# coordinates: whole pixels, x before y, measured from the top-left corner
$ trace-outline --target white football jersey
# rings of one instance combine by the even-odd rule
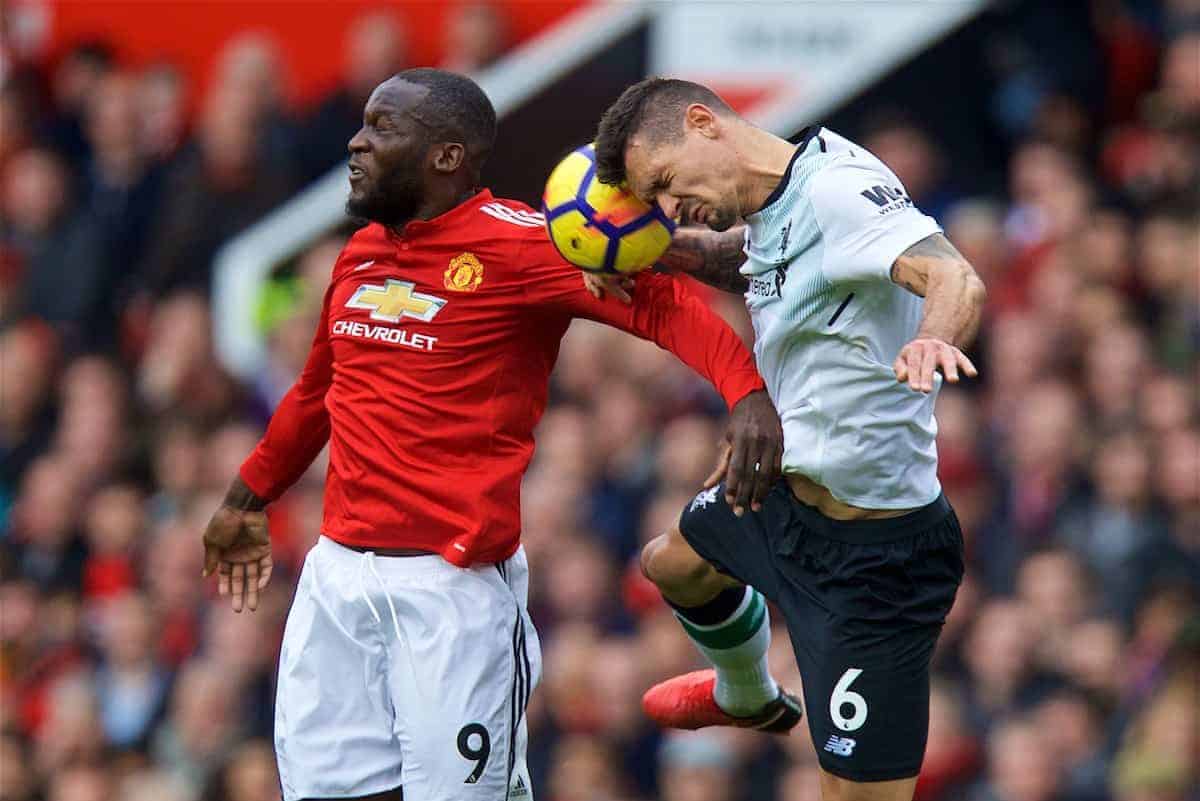
[[[743,273],[751,282],[746,298],[756,334],[756,363],[782,420],[785,435],[784,472],[802,475],[827,488],[837,500],[860,508],[899,509],[921,507],[939,497],[933,406],[942,377],[936,376],[932,393],[923,395],[898,382],[891,365],[901,348],[917,333],[924,301],[890,280],[892,263],[910,246],[941,230],[937,222],[914,207],[897,177],[882,162],[859,145],[815,125],[806,131],[784,178],[761,210],[748,216]]]

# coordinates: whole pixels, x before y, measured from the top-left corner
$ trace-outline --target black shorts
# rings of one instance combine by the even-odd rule
[[[758,589],[783,612],[801,674],[806,714],[821,766],[831,774],[855,781],[881,781],[917,776],[923,758],[928,730],[931,654],[963,575],[963,539],[956,516],[943,495],[925,507],[895,518],[848,522],[832,520],[797,500],[785,481],[779,481],[758,512],[736,517],[724,500],[724,488],[702,493],[684,509],[679,528],[692,547],[721,572]]]

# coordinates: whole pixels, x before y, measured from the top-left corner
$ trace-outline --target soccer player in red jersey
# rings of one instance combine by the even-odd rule
[[[731,459],[719,477],[742,508],[759,504],[777,480],[782,430],[748,352],[733,332],[677,279],[663,275],[638,276],[630,305],[594,298],[548,240],[541,216],[520,202],[497,199],[479,185],[480,169],[495,141],[496,115],[484,92],[468,78],[435,69],[407,70],[377,87],[365,107],[363,128],[351,140],[349,213],[372,222],[356,232],[336,261],[308,361],[204,532],[205,568],[237,610],[254,609],[272,571],[264,509],[290,486],[329,442],[322,536],[305,560],[282,643],[275,720],[276,749],[285,799],[401,799],[450,801],[530,798],[523,710],[540,673],[540,649],[526,610],[528,570],[520,542],[520,481],[533,453],[532,431],[543,410],[559,343],[573,317],[596,319],[656,342],[711,381],[731,408]]]

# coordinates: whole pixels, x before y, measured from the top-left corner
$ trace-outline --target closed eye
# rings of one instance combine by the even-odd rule
[[[651,183],[644,195],[640,198],[648,205],[655,205],[660,194],[669,188],[670,180],[660,178]]]

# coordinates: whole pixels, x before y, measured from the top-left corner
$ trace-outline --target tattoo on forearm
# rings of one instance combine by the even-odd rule
[[[891,272],[892,281],[911,292],[925,298],[925,306],[918,336],[930,336],[958,345],[969,343],[977,330],[986,290],[969,263],[941,233],[929,236],[907,249],[894,263]]]
[[[740,274],[740,269],[745,260],[742,250],[744,229],[739,228],[720,233],[708,232],[688,232],[676,239],[664,262],[667,266],[689,274],[698,280],[721,290],[743,294],[749,287],[748,279]]]
[[[929,269],[927,260],[937,261],[946,260],[966,264],[966,260],[944,235],[936,233],[921,240],[905,250],[892,266],[891,277],[894,282],[917,295],[925,296]]]

